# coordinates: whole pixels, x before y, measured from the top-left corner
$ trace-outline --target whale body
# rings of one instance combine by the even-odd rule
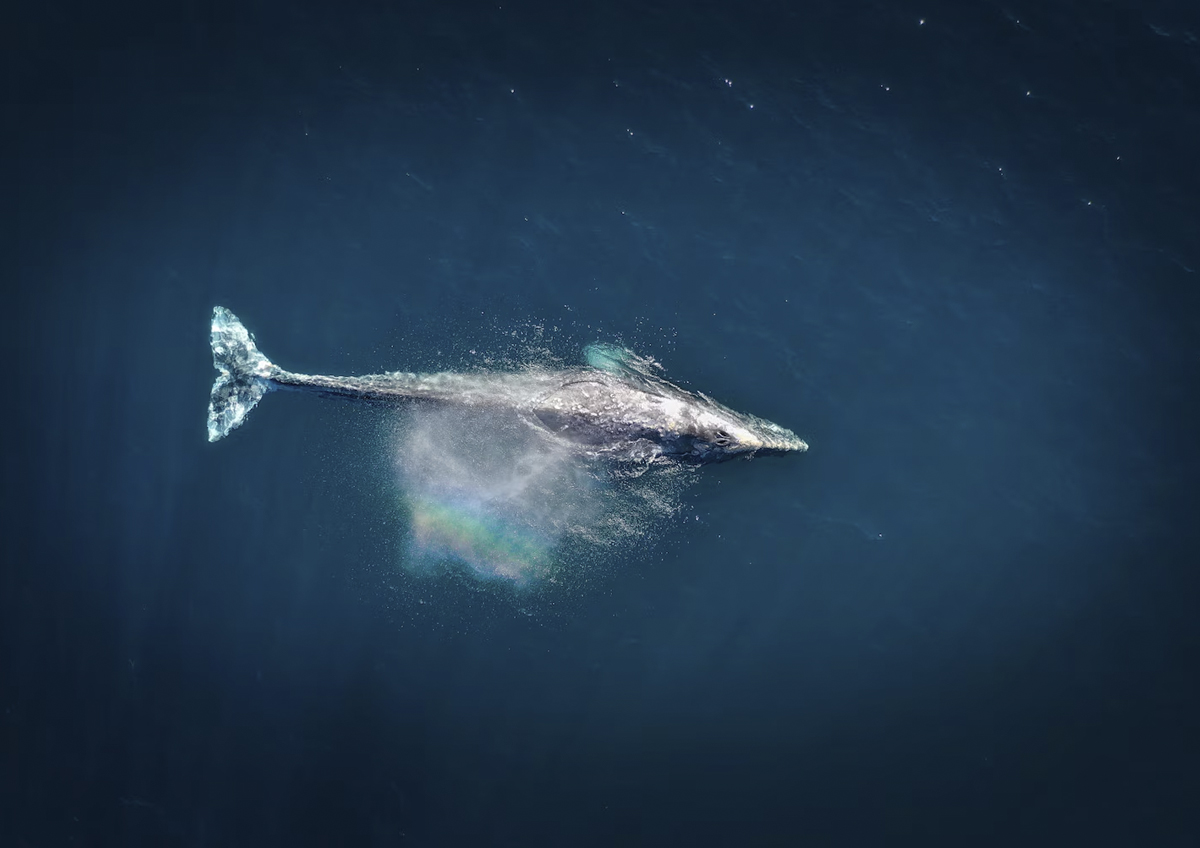
[[[278,367],[259,351],[251,334],[232,312],[220,305],[213,310],[211,339],[214,367],[219,372],[212,389],[208,417],[208,440],[219,441],[240,425],[266,393],[281,389],[307,391],[329,396],[384,403],[425,402],[515,412],[529,426],[582,455],[622,461],[668,460],[704,464],[740,457],[806,451],[809,445],[788,429],[752,415],[735,412],[703,394],[685,390],[654,374],[653,363],[623,348],[605,344],[590,345],[585,351],[588,365],[569,369],[528,368],[514,371],[447,372],[426,374],[395,372],[349,377],[298,374]]]

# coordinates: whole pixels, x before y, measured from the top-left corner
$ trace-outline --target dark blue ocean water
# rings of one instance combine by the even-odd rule
[[[0,844],[20,846],[765,845],[1196,845],[1198,826],[1195,432],[1200,231],[1200,18],[1189,4],[451,4],[376,3],[44,7],[14,14],[6,54],[3,263],[8,305],[0,699]],[[275,361],[293,370],[336,374],[453,368],[553,354],[568,362],[593,340],[619,341],[662,362],[669,378],[796,430],[810,452],[699,469],[669,515],[645,521],[619,546],[560,564],[569,580],[519,591],[461,569],[414,575],[392,433],[410,412],[274,394],[227,441],[205,442],[212,306],[237,311]],[[471,451],[451,438],[433,447],[469,463]]]

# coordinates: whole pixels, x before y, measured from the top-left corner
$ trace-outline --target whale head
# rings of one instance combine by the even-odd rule
[[[613,344],[597,343],[585,348],[585,358],[594,371],[582,379],[575,378],[554,395],[558,400],[552,422],[542,419],[558,433],[579,432],[600,443],[618,433],[617,443],[623,449],[626,442],[654,444],[652,454],[694,464],[708,464],[739,458],[807,451],[807,443],[790,430],[755,416],[736,412],[702,393],[689,391],[666,380],[661,374],[662,367],[654,360]],[[594,415],[585,415],[582,428],[575,415],[561,415],[562,408],[602,410],[612,419],[599,426]],[[640,448],[633,455],[642,456]]]
[[[751,415],[739,413],[710,401],[711,405],[694,415],[692,424],[679,442],[681,458],[705,464],[764,455],[775,455],[808,450],[808,444],[793,432],[772,422]]]

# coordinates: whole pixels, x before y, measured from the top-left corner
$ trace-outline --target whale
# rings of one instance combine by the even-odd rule
[[[790,430],[761,418],[732,410],[704,394],[686,390],[662,378],[657,362],[616,345],[598,342],[585,348],[583,366],[560,369],[532,365],[521,369],[428,373],[392,372],[345,377],[295,373],[277,366],[259,351],[254,337],[231,311],[218,305],[212,313],[211,349],[217,376],[212,388],[207,423],[208,441],[217,442],[239,427],[265,395],[276,390],[304,391],[331,397],[386,404],[429,403],[476,411],[496,410],[517,415],[521,421],[553,443],[585,457],[624,462],[670,461],[702,465],[733,459],[807,451],[809,445]]]

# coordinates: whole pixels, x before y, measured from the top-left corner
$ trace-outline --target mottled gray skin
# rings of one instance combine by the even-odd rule
[[[711,463],[739,457],[807,450],[807,444],[790,431],[763,419],[735,412],[705,396],[689,392],[644,371],[627,366],[607,347],[595,359],[607,366],[557,370],[530,368],[523,371],[419,374],[399,372],[348,377],[297,374],[275,366],[258,351],[250,334],[230,311],[218,306],[214,311],[212,337],[214,365],[220,373],[214,385],[209,414],[209,440],[216,441],[241,424],[248,412],[268,390],[279,389],[310,391],[325,395],[385,403],[420,401],[516,412],[532,427],[586,455],[623,460],[650,460],[660,457],[696,463]]]

